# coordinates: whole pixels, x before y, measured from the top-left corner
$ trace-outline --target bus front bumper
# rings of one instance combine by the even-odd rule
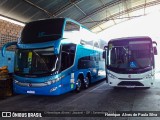
[[[154,82],[152,78],[148,79],[136,80],[126,80],[112,79],[111,81],[111,78],[108,82],[109,85],[115,87],[125,87],[129,88],[144,87],[152,87],[154,84]]]
[[[58,95],[62,94],[62,92],[60,88],[63,87],[59,85],[58,87],[56,84],[54,84],[49,86],[37,87],[33,87],[29,86],[31,87],[27,86],[29,87],[25,86],[21,86],[15,83],[13,83],[13,92],[17,94],[27,94],[42,95]]]

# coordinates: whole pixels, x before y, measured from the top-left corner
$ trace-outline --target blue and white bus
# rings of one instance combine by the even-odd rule
[[[140,87],[148,87],[148,88],[154,85],[155,75],[155,68],[154,55],[157,55],[156,42],[152,41],[152,39],[151,38],[144,36],[140,36],[142,37],[130,37],[113,39],[109,41],[107,46],[105,46],[105,52],[104,56],[106,59],[106,80],[109,85],[115,87],[125,87],[129,88]]]
[[[99,42],[96,38],[96,35],[92,33],[87,29],[83,26],[77,22],[71,19],[67,18],[55,18],[53,19],[49,19],[34,21],[27,23],[22,31],[21,36],[17,43],[9,43],[4,45],[2,49],[3,55],[7,46],[13,45],[17,45],[17,49],[15,53],[15,60],[14,79],[13,84],[14,92],[20,94],[26,94],[49,95],[59,95],[74,90],[79,91],[83,88],[87,88],[90,84],[103,78],[104,77],[101,73],[104,69],[104,59],[100,56],[102,56],[103,50],[99,48]]]

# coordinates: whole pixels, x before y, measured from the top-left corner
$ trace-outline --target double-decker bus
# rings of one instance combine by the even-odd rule
[[[87,29],[83,26],[77,22],[71,19],[67,18],[56,18],[52,19],[49,19],[34,21],[27,23],[21,33],[21,36],[17,43],[13,42],[14,43],[8,43],[3,46],[2,50],[3,56],[7,47],[11,45],[16,45],[17,49],[15,53],[15,58],[13,88],[14,92],[20,94],[26,94],[49,95],[59,95],[74,90],[79,91],[83,88],[87,88],[90,84],[103,78],[104,76],[100,72],[104,70],[104,59],[100,56],[102,56],[103,50],[99,48],[99,42],[96,38],[96,35],[92,33]]]
[[[157,53],[156,44],[156,42],[153,42],[151,38],[144,36],[140,36],[142,37],[135,37],[119,38],[110,40],[105,48],[104,56],[106,59],[106,80],[109,85],[115,87],[145,87],[149,88],[150,87],[154,84],[155,74],[155,66],[154,57]]]

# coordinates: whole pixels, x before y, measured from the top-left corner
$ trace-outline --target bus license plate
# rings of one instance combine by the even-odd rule
[[[32,90],[26,92],[30,94],[35,94],[35,91],[30,91]]]
[[[127,86],[127,88],[135,88],[135,86]]]

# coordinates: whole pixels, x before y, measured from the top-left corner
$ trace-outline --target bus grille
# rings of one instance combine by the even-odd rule
[[[145,86],[141,83],[136,81],[123,81],[119,83],[118,86]]]
[[[119,78],[117,79],[124,80],[142,80],[144,78]]]

